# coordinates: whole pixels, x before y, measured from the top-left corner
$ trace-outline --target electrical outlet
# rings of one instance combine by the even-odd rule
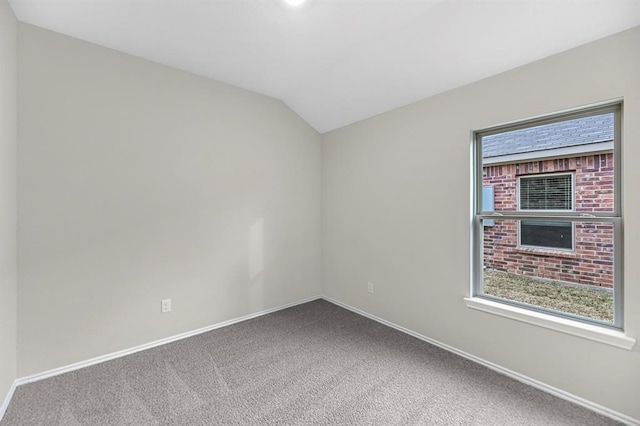
[[[374,292],[374,284],[372,282],[368,282],[368,293],[373,294]]]
[[[166,313],[171,312],[172,308],[171,302],[172,303],[171,299],[165,299],[161,301],[161,313]]]

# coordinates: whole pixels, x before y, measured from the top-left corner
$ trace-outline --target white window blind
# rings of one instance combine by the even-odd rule
[[[545,176],[541,175],[529,177],[520,177],[520,210],[572,210],[573,206],[572,174],[564,174],[562,175],[553,175]]]

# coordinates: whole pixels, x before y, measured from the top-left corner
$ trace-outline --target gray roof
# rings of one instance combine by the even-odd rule
[[[614,124],[614,113],[598,115],[570,120],[487,136],[482,138],[482,153],[484,158],[513,154],[546,150],[550,149],[604,142],[613,140]]]

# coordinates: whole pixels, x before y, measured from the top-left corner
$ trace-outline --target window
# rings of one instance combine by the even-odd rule
[[[545,249],[558,249],[573,250],[573,227],[571,222],[559,221],[520,221],[520,246],[538,247]]]
[[[555,211],[564,211],[573,210],[573,195],[572,174],[525,176],[519,178],[519,196],[520,210],[525,211],[532,210]]]
[[[572,211],[574,195],[573,182],[573,173],[567,174],[551,174],[528,176],[522,176],[518,178],[519,190],[519,211],[544,211],[548,212],[559,211]],[[571,222],[561,221],[544,221],[540,222],[530,221],[520,221],[519,236],[519,242],[520,246],[536,247],[546,249],[573,250],[573,227]]]
[[[487,300],[496,303],[611,328],[623,329],[622,250],[620,148],[621,104],[612,104],[479,131],[474,134],[474,195],[472,300]]]

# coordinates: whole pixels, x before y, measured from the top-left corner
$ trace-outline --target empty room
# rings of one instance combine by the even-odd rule
[[[633,162],[640,157],[640,1],[625,0],[0,0],[0,425],[640,425],[640,167]]]

